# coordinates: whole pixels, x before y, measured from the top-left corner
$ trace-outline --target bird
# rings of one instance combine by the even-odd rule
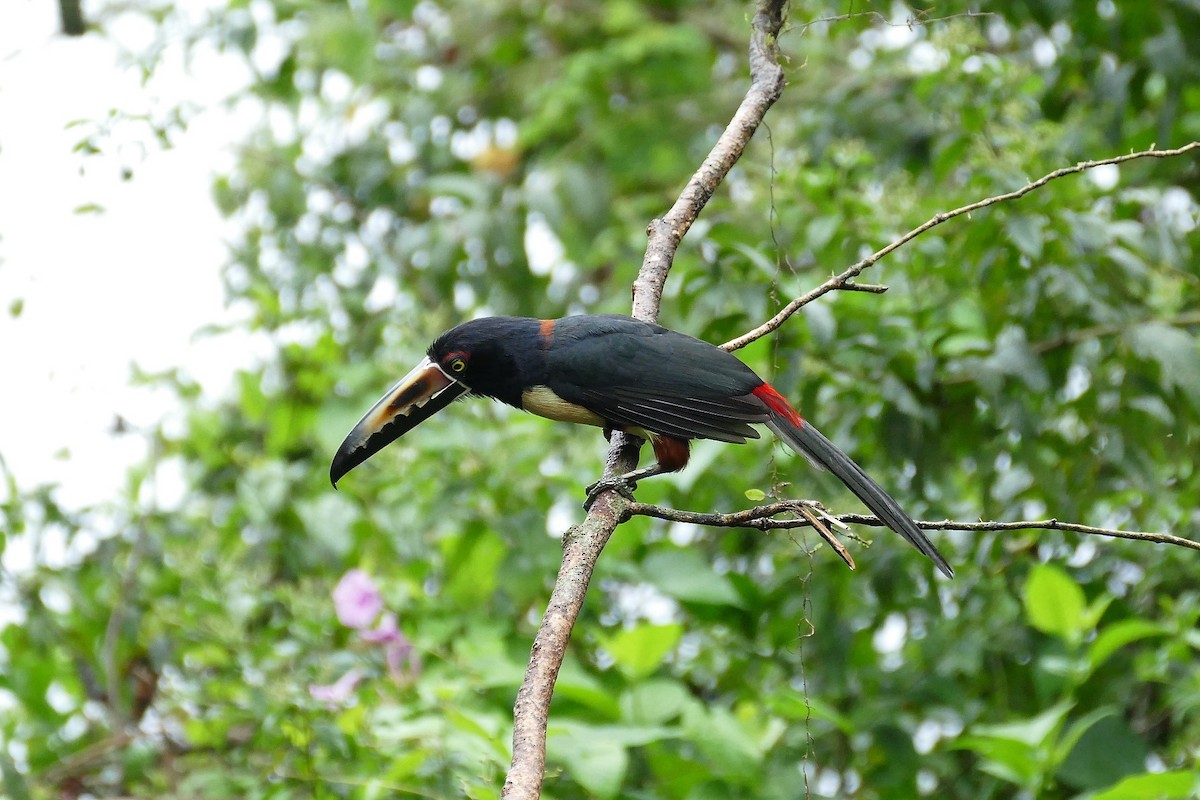
[[[358,421],[335,453],[329,470],[333,488],[348,472],[464,395],[486,397],[552,420],[589,425],[635,435],[650,442],[657,462],[588,487],[589,503],[609,488],[628,493],[642,479],[683,469],[689,460],[691,440],[702,438],[737,444],[761,437],[753,425],[763,424],[791,449],[838,477],[881,521],[930,559],[945,576],[953,577],[952,567],[904,510],[874,479],[800,414],[773,387],[732,354],[712,344],[667,328],[622,315],[584,314],[554,319],[494,316],[467,321],[435,338],[421,362],[402,378]]]

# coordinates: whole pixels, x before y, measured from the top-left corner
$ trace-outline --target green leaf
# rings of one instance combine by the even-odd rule
[[[1166,635],[1169,631],[1163,625],[1139,619],[1130,619],[1116,623],[1101,630],[1090,646],[1087,654],[1090,667],[1093,671],[1115,653],[1130,643],[1150,637]]]
[[[972,750],[984,758],[983,769],[991,774],[1031,790],[1040,786],[1044,770],[1051,760],[1051,742],[1071,707],[1071,703],[1061,703],[1030,719],[992,725],[976,725],[967,735],[959,737],[953,744],[955,748]]]
[[[965,736],[956,741],[955,747],[972,750],[982,758],[981,770],[1001,779],[1025,788],[1032,788],[1039,784],[1040,770],[1036,752],[1026,744],[1014,740],[985,737]]]
[[[817,303],[808,305],[804,309],[804,321],[816,344],[822,347],[832,347],[836,342],[838,330],[837,318],[830,310],[828,305]]]
[[[1147,751],[1144,742],[1134,734],[1120,714],[1120,708],[1100,708],[1073,724],[1060,745],[1062,749],[1069,750],[1056,774],[1061,779],[1081,789],[1096,789],[1143,770]]]
[[[658,679],[635,684],[622,695],[620,702],[623,719],[640,724],[661,724],[678,716],[691,699],[691,695],[687,689],[676,680]]]
[[[737,718],[724,708],[715,706],[707,708],[697,705],[690,706],[685,714],[684,733],[687,739],[696,745],[718,774],[740,781],[746,781],[753,778],[762,760],[762,752],[753,738],[746,732]]]
[[[489,201],[490,195],[487,186],[471,176],[454,173],[441,173],[430,177],[425,185],[427,190],[432,194],[455,197],[459,198],[473,205],[483,205]]]
[[[680,624],[658,625],[645,624],[632,628],[619,630],[615,635],[603,637],[602,642],[604,647],[613,658],[616,665],[626,676],[633,680],[644,678],[654,672],[661,664],[667,655],[678,643],[684,630]]]
[[[773,262],[761,251],[758,248],[749,246],[743,243],[735,243],[732,248],[742,254],[750,263],[754,265],[765,278],[770,279],[776,275],[779,269],[778,265]]]
[[[586,707],[596,714],[606,719],[617,720],[621,714],[621,708],[610,690],[591,673],[586,670],[573,658],[567,658],[561,669],[555,685],[555,697],[572,701]],[[519,678],[514,686],[519,685]]]
[[[745,497],[752,502],[757,503],[761,502],[766,498],[766,494],[762,490],[756,489],[749,489],[744,492]]]
[[[1192,771],[1179,770],[1168,772],[1138,775],[1124,779],[1110,788],[1092,796],[1091,800],[1186,800],[1200,796],[1200,775]]]
[[[488,599],[494,592],[500,577],[498,568],[507,553],[507,546],[499,535],[489,530],[480,530],[447,540],[446,562],[449,575],[446,588],[449,594],[462,605],[469,605]]]
[[[562,758],[566,762],[569,774],[585,789],[600,798],[612,797],[617,794],[623,781],[628,765],[628,754],[625,748],[614,742],[599,738],[594,738],[578,742],[578,746],[567,746],[562,748]]]
[[[1015,214],[1010,217],[1007,223],[1007,231],[1009,236],[1023,254],[1034,260],[1038,260],[1042,257],[1046,221],[1045,217],[1039,215]]]
[[[32,795],[26,782],[10,756],[5,752],[0,752],[0,774],[7,796],[13,800],[32,800]]]
[[[672,729],[654,726],[595,726],[570,722],[556,724],[552,721],[548,733],[548,748],[552,758],[561,759],[573,779],[595,796],[605,798],[616,795],[624,779],[629,760],[627,748],[643,746],[667,738],[678,736],[678,732]]]
[[[1040,631],[1063,639],[1070,643],[1076,643],[1082,638],[1084,623],[1085,597],[1078,585],[1061,569],[1051,564],[1038,564],[1031,570],[1025,585],[1024,604],[1028,621]]]
[[[767,699],[765,705],[771,712],[793,720],[823,720],[830,723],[846,736],[852,736],[856,729],[853,719],[814,695],[804,696],[791,691],[777,693]]]
[[[1181,329],[1159,322],[1150,322],[1131,328],[1126,336],[1130,346],[1140,357],[1157,362],[1160,366],[1163,380],[1181,391],[1195,407],[1200,408],[1200,345],[1192,335]]]
[[[1115,596],[1105,593],[1098,596],[1084,608],[1082,624],[1083,629],[1088,631],[1096,629],[1107,610],[1115,598]]]
[[[971,732],[976,735],[1020,742],[1034,748],[1045,748],[1073,705],[1068,702],[1063,702],[1034,717],[1013,722],[976,726]]]
[[[978,381],[990,391],[998,390],[1006,378],[1014,377],[1023,381],[1029,389],[1035,392],[1045,392],[1048,388],[1049,382],[1044,365],[1030,347],[1025,330],[1015,325],[1009,325],[994,337],[993,352],[979,363]]]
[[[647,580],[672,597],[685,602],[742,607],[744,601],[727,576],[718,574],[709,562],[705,561],[695,549],[670,548],[655,551],[645,559],[642,568]]]
[[[468,714],[456,709],[447,709],[446,720],[461,732],[472,738],[480,750],[489,754],[492,760],[498,765],[502,766],[508,763],[510,756],[509,748],[497,734],[497,730],[491,730],[481,724],[481,720],[492,721],[493,718],[477,714]]]
[[[308,30],[315,46],[313,50],[319,52],[328,65],[344,72],[352,78],[360,81],[367,78],[374,63],[375,48],[371,30],[355,15],[345,15],[329,10],[314,16]]]
[[[815,251],[821,250],[832,241],[842,224],[840,217],[835,215],[827,215],[812,218],[806,227],[805,243],[807,247]]]
[[[297,500],[294,505],[295,512],[314,541],[320,542],[339,558],[345,558],[349,553],[353,545],[351,526],[358,516],[358,512],[344,496],[329,493],[314,499]]]

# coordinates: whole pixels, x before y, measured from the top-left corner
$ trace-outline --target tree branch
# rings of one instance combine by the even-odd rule
[[[540,796],[545,769],[547,723],[554,687],[574,624],[582,607],[594,568],[603,548],[622,519],[628,519],[627,508],[631,501],[610,491],[596,500],[583,523],[566,531],[563,541],[563,559],[547,609],[535,638],[526,672],[514,705],[513,757],[502,793],[503,798],[534,800]],[[605,474],[620,474],[627,467],[636,468],[638,449],[635,438],[625,445],[610,449]]]
[[[513,757],[501,796],[510,800],[535,800],[540,797],[545,768],[547,722],[554,685],[572,629],[582,605],[599,555],[618,524],[629,517],[628,508],[633,502],[611,491],[598,495],[584,521],[564,535],[564,557],[548,606],[535,639],[527,669],[514,706]],[[767,112],[783,91],[784,73],[778,62],[777,38],[783,25],[786,0],[759,0],[752,25],[749,53],[751,84],[741,104],[709,154],[665,216],[649,223],[646,255],[633,286],[632,312],[635,318],[652,322],[657,321],[662,291],[679,244],[699,214],[738,159]],[[641,441],[634,437],[614,432],[603,476],[614,477],[636,468]]]
[[[1131,160],[1148,157],[1163,158],[1178,156],[1200,148],[1200,141],[1195,141],[1175,149],[1161,150],[1151,149],[1100,160],[1081,162],[1073,166],[1058,169],[1013,191],[987,198],[937,215],[808,292],[792,300],[768,321],[743,335],[720,345],[729,352],[745,346],[780,327],[789,317],[802,307],[831,291],[847,288],[853,279],[887,255],[934,227],[949,220],[995,204],[1017,199],[1059,178],[1083,172],[1100,166],[1120,164]]]
[[[82,36],[86,33],[87,25],[81,6],[81,0],[59,0],[61,28],[62,33],[69,36]]]
[[[780,0],[760,0],[753,22],[749,55],[751,85],[733,117],[704,161],[665,216],[650,223],[647,230],[649,239],[643,263],[633,287],[633,317],[650,322],[657,322],[661,294],[678,246],[703,208],[739,158],[769,109],[781,95],[785,84],[784,72],[778,61],[777,37],[782,27],[784,2]]]
[[[810,500],[786,500],[732,513],[709,513],[688,511],[635,502],[629,503],[624,512],[630,516],[645,516],[670,521],[714,527],[738,527],[768,530],[812,527],[813,523],[807,515],[816,511],[818,517],[844,524],[853,524],[886,527],[885,523],[872,515],[854,514],[826,515],[821,504]],[[938,521],[914,521],[922,530],[950,530],[979,532],[1042,529],[1057,530],[1173,545],[1200,551],[1200,542],[1170,534],[1109,529],[1050,519],[1037,521],[987,521],[967,522],[946,520]],[[784,513],[802,514],[804,518],[774,519],[775,515]]]

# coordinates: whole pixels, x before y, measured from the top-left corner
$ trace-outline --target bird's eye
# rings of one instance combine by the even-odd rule
[[[452,360],[449,365],[452,372],[457,373],[462,373],[466,367],[466,362],[462,357],[457,357]]]

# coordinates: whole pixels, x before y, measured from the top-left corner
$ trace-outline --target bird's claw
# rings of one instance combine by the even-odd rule
[[[616,477],[603,479],[592,484],[586,488],[587,497],[583,507],[587,512],[602,493],[611,490],[630,500],[634,500],[633,491],[636,486],[636,481],[630,479],[626,476],[618,476]]]

